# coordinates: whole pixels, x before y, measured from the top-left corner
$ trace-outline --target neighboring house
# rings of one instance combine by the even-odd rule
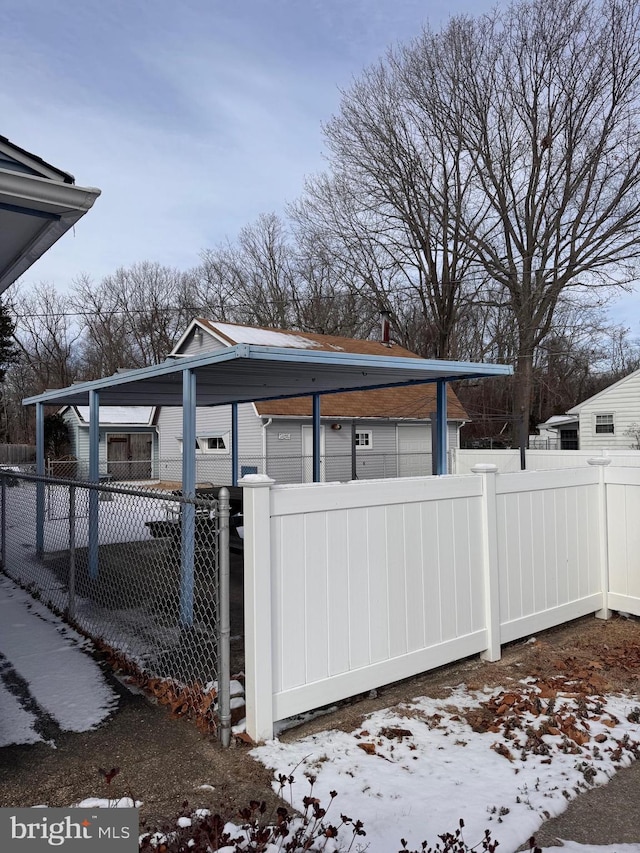
[[[578,416],[579,422],[579,431],[580,449],[625,449],[638,447],[638,439],[637,435],[640,430],[640,370],[636,370],[568,411],[568,415]]]
[[[155,407],[133,407],[101,406],[100,411],[100,474],[116,480],[142,480],[158,477],[158,434],[155,422]],[[89,449],[89,406],[67,406],[59,412],[68,427],[71,453],[85,469],[88,465]],[[80,469],[79,474],[86,475],[87,471]],[[55,462],[51,472],[55,473]]]
[[[539,435],[530,437],[529,448],[534,449],[563,450],[579,450],[579,418],[573,415],[554,415],[545,422],[537,425]]]
[[[352,447],[355,443],[356,475],[361,478],[422,475],[431,473],[431,430],[429,418],[436,408],[435,384],[326,395],[321,397],[321,476],[324,481],[347,480],[352,478]],[[308,396],[255,403],[241,403],[238,407],[238,432],[239,477],[249,473],[267,473],[280,483],[312,481],[312,401]],[[196,319],[190,325],[172,352],[173,357],[190,356],[229,347],[239,343],[405,357],[418,357],[396,344],[370,340],[365,341],[310,333],[258,328]],[[231,483],[231,406],[198,408],[196,421],[198,478],[222,484]],[[181,475],[182,433],[182,412],[180,408],[164,407],[158,409],[155,421],[158,429],[160,468],[161,479],[179,479]],[[450,387],[448,393],[448,442],[450,447],[459,447],[459,428],[469,418]]]
[[[564,415],[551,418],[539,427],[551,427],[559,433],[561,449],[603,450],[608,449],[640,449],[640,370],[637,370],[572,408]]]

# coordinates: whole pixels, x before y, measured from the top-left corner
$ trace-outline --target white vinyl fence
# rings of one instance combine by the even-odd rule
[[[501,644],[591,613],[606,617],[610,608],[640,614],[640,469],[609,467],[609,459],[594,459],[579,469],[497,475],[495,466],[479,465],[473,475],[279,487],[263,476],[244,478],[247,731],[255,740],[272,737],[274,722],[479,652],[488,660],[498,660]]]
[[[600,454],[611,458],[611,467],[640,467],[640,451],[631,449],[623,450],[612,449],[607,451],[581,450],[546,450],[528,449],[525,453],[526,470],[539,471],[584,467],[589,459]],[[500,473],[514,473],[521,470],[520,455],[519,449],[501,449],[485,450],[452,448],[449,452],[449,473],[463,475],[470,474],[477,463],[487,463],[496,465]]]

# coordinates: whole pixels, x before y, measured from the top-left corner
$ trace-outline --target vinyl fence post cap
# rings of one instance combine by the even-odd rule
[[[265,474],[248,474],[238,480],[238,485],[252,487],[269,486],[275,484],[276,481]]]
[[[611,464],[612,458],[607,456],[598,457],[590,458],[587,461],[589,465],[596,466],[606,466]]]
[[[474,473],[482,474],[493,473],[498,473],[498,466],[492,463],[477,463],[470,469]]]

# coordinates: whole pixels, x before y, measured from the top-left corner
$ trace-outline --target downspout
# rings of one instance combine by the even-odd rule
[[[267,421],[262,424],[262,449],[263,471],[266,475],[267,459],[267,441],[266,432],[267,428],[271,425],[273,418],[269,417]]]

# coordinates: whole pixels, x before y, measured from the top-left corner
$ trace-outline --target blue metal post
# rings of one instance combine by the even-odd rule
[[[437,422],[437,446],[436,463],[437,467],[436,472],[439,475],[447,474],[447,381],[438,379],[437,382],[437,408],[436,412]]]
[[[36,484],[36,553],[38,558],[42,557],[44,550],[44,515],[45,493],[45,483],[40,479]],[[45,473],[44,423],[44,406],[40,403],[36,403],[36,474],[40,477],[44,477]]]
[[[99,448],[100,426],[100,415],[99,392],[92,389],[89,393],[89,467],[88,478],[90,483],[99,484]],[[97,489],[90,487],[89,492],[88,543],[89,576],[92,580],[98,577],[99,553],[99,508],[98,501],[99,495]]]
[[[182,451],[182,493],[184,497],[195,498],[196,474],[196,373],[191,370],[183,370],[183,428]],[[194,586],[195,542],[196,529],[195,520],[195,504],[185,502],[182,506],[181,553],[180,620],[181,627],[187,628],[192,626],[194,611]]]
[[[320,394],[313,394],[313,401],[313,482],[321,482],[321,447]]]
[[[239,455],[238,440],[238,404],[235,402],[231,404],[231,415],[232,419],[231,434],[232,432],[231,439],[232,445],[231,449],[232,467],[232,486],[238,486]]]

